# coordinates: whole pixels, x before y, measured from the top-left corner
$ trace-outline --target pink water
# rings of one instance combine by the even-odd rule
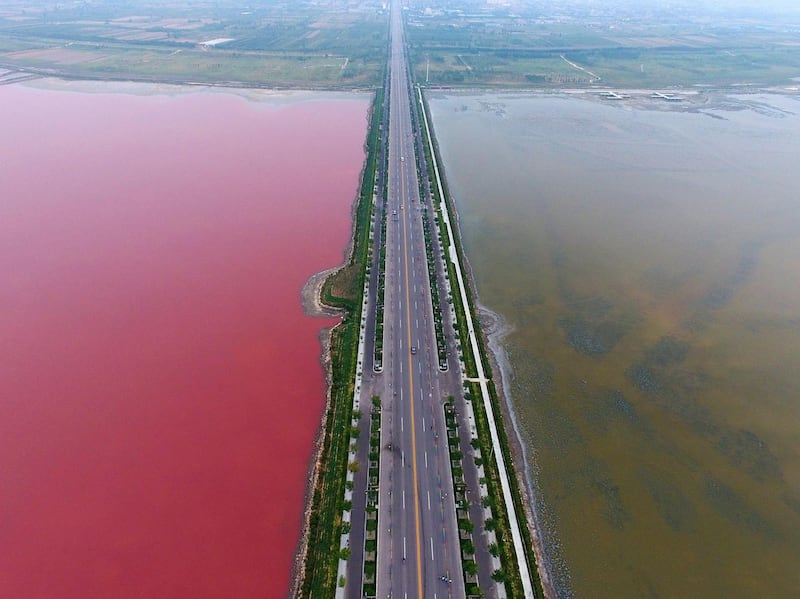
[[[222,92],[151,96],[53,91],[6,85],[0,88],[0,597],[285,597],[300,527],[309,461],[325,400],[318,333],[331,322],[305,316],[299,292],[310,274],[340,263],[350,230],[350,211],[363,159],[367,99],[357,98],[254,103]]]

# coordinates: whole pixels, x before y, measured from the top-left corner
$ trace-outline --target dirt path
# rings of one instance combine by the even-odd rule
[[[583,72],[587,73],[592,78],[589,83],[595,83],[601,81],[601,77],[585,68],[567,59],[564,55],[560,55],[560,59],[561,58],[568,64],[574,68]]]

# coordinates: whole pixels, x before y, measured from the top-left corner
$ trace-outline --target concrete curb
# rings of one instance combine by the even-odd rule
[[[426,113],[421,90],[417,88],[423,119],[426,124],[427,140],[430,150],[439,193],[441,210],[451,244],[449,250],[450,258],[457,276],[459,290],[464,308],[470,342],[475,360],[485,412],[488,420],[494,455],[500,478],[503,497],[509,517],[509,524],[525,598],[533,599],[535,596],[525,553],[523,540],[511,491],[506,467],[499,438],[483,363],[472,318],[472,308],[466,290],[462,267],[455,247],[452,243],[453,233],[450,216],[445,199],[431,134],[431,125]]]

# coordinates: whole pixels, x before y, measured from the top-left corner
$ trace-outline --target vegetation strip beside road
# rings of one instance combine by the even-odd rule
[[[433,236],[433,225],[430,219],[427,206],[422,206],[422,216],[426,253],[426,262],[431,292],[434,325],[437,347],[437,357],[440,370],[444,371],[448,369],[446,337],[445,339],[439,286],[434,255]],[[420,197],[424,197],[424,193],[420,189]]]
[[[337,583],[337,571],[344,504],[344,494],[350,438],[346,431],[350,431],[364,285],[370,255],[369,231],[374,207],[373,202],[376,173],[381,141],[381,126],[384,116],[384,87],[375,91],[366,146],[366,157],[354,219],[354,230],[348,263],[327,279],[322,288],[320,300],[325,304],[343,312],[342,322],[332,329],[330,339],[330,378],[329,399],[323,427],[320,452],[317,464],[316,483],[312,492],[308,518],[307,550],[296,592],[299,597],[330,597],[334,595]]]
[[[373,396],[370,417],[370,427],[367,499],[367,507],[365,517],[364,553],[362,584],[362,596],[369,597],[375,596],[376,592],[377,560],[377,537],[379,517],[378,489],[380,482],[381,412],[381,402],[379,396]]]
[[[380,236],[380,245],[378,263],[377,286],[377,291],[375,297],[375,333],[373,355],[373,369],[378,372],[383,370],[384,313],[385,299],[386,238],[387,220],[387,207],[388,201],[387,190],[387,186],[383,185]],[[386,170],[386,164],[381,166]]]
[[[322,303],[344,312],[343,321],[332,330],[330,342],[330,394],[324,427],[316,484],[313,491],[308,519],[308,548],[297,593],[301,597],[328,597],[334,595],[338,584],[337,573],[340,551],[350,439],[349,431],[352,417],[354,388],[358,361],[358,348],[365,283],[371,258],[370,228],[375,208],[375,185],[383,133],[389,131],[381,126],[385,118],[384,87],[375,91],[366,146],[367,153],[354,220],[354,231],[348,263],[325,281],[321,294]],[[491,524],[496,533],[500,558],[503,565],[502,579],[510,597],[525,597],[511,538],[508,512],[502,497],[500,478],[496,461],[484,460],[486,482],[495,519]],[[456,337],[461,340],[458,350],[463,360],[466,377],[475,378],[479,371],[474,353],[468,342],[469,332],[464,303],[459,293],[452,293],[452,299],[457,321]],[[516,513],[525,542],[525,554],[535,582],[535,596],[543,597],[534,559],[516,477],[509,476]],[[443,195],[435,184],[431,186],[442,248],[453,247],[460,258],[461,248],[455,229],[450,234],[443,224],[442,206],[451,204],[443,181]],[[488,429],[488,419],[480,403],[474,403],[481,455],[490,457],[493,451]],[[430,143],[424,144],[429,179],[433,180],[437,148],[429,134]],[[504,463],[512,464],[511,455],[502,423],[496,422]],[[428,135],[429,126],[424,98],[419,94],[422,135]],[[445,260],[450,280],[458,280],[453,261]],[[494,412],[499,413],[499,405],[494,386],[489,387]],[[482,340],[479,336],[478,352],[487,364],[485,377],[490,377]],[[470,397],[479,397],[479,384],[470,383]],[[467,304],[472,305],[472,290],[467,286]]]
[[[443,413],[446,429],[446,439],[451,468],[451,475],[454,492],[458,533],[465,587],[468,596],[476,596],[481,594],[477,578],[478,568],[475,557],[476,550],[473,535],[475,523],[469,519],[470,500],[467,495],[467,486],[464,479],[464,473],[463,454],[458,429],[455,397],[450,395],[443,405]]]
[[[525,567],[532,581],[532,591],[536,597],[545,597],[538,571],[517,477],[514,473],[513,460],[504,426],[500,418],[494,418],[501,454],[494,459],[485,459],[484,464],[491,502],[496,518],[493,525],[497,534],[499,551],[504,570],[503,579],[510,597],[524,597],[523,584],[517,563]],[[459,331],[458,335],[462,342],[460,348],[465,364],[465,370],[469,378],[477,378],[479,371],[483,370],[484,378],[491,379],[491,372],[481,334],[474,335],[479,356],[475,356],[469,342],[470,332],[465,311],[470,309],[471,321],[477,323],[477,317],[472,308],[475,304],[471,285],[467,284],[464,288],[466,299],[465,303],[459,293],[452,293]],[[455,214],[444,177],[440,175],[436,185],[431,185],[445,247],[452,247],[456,255],[451,257],[464,264],[463,252],[456,227],[446,228],[441,226],[443,218],[442,207]],[[423,134],[428,141],[425,152],[430,177],[435,177],[434,159],[440,171],[441,162],[432,131],[425,100],[420,90],[417,99],[421,115],[420,124]],[[485,457],[492,456],[494,451],[490,433],[489,415],[479,401],[473,403],[481,455]],[[517,555],[513,544],[509,510],[504,497],[498,462],[504,463],[509,473],[507,477],[512,503],[522,540],[523,556]],[[502,414],[494,383],[490,380],[486,384],[490,408],[494,414]],[[476,381],[469,383],[470,398],[479,398],[483,393],[482,384]],[[450,280],[459,280],[452,258],[447,263]],[[476,362],[477,358],[481,360],[482,370]]]

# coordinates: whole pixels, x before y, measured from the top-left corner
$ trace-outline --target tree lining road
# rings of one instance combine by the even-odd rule
[[[428,598],[465,597],[466,592],[444,408],[445,398],[453,395],[463,405],[462,371],[457,356],[452,318],[445,318],[450,356],[448,370],[440,371],[433,318],[432,293],[438,293],[441,304],[446,305],[442,282],[431,290],[421,210],[434,210],[428,195],[420,199],[416,145],[422,143],[412,117],[413,90],[410,84],[400,3],[394,0],[391,9],[387,185],[388,197],[386,207],[376,206],[375,223],[379,223],[385,209],[388,217],[385,240],[386,260],[384,295],[383,360],[378,372],[364,362],[360,406],[369,406],[368,397],[378,395],[381,399],[381,446],[379,468],[376,597]],[[504,586],[495,584],[490,575],[496,561],[490,556],[480,504],[479,476],[473,460],[464,460],[465,481],[475,502],[469,507],[475,529],[473,534],[480,587],[487,596],[499,596]],[[363,551],[356,550],[347,567],[345,596],[362,597]],[[372,284],[368,290],[368,318],[374,318],[378,290]],[[372,361],[374,338],[365,336],[364,361]],[[366,492],[366,476],[356,477],[355,497]],[[354,528],[363,527],[365,513],[350,513]],[[375,322],[366,322],[366,330],[374,330]],[[363,544],[363,534],[352,536]],[[381,254],[376,246],[373,256]]]
[[[431,365],[431,348],[435,348],[429,282],[427,275],[419,197],[407,67],[399,6],[392,6],[391,26],[388,209],[397,213],[386,235],[387,258],[384,345],[388,350],[384,378],[387,383],[382,445],[393,448],[382,453],[378,546],[377,596],[464,596],[450,466],[446,450],[438,441],[446,435],[440,406],[441,385]]]

